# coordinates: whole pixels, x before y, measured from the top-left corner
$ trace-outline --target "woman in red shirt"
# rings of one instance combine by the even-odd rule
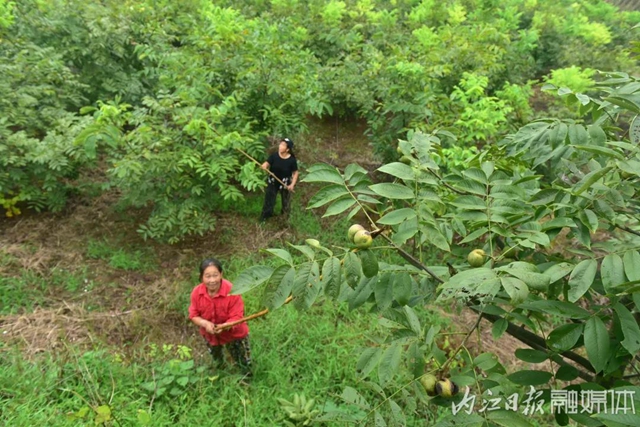
[[[249,331],[247,322],[225,329],[226,324],[241,319],[244,315],[244,303],[240,295],[228,295],[233,285],[223,277],[223,269],[221,263],[216,258],[203,260],[200,267],[200,284],[194,288],[191,294],[191,301],[189,309],[189,319],[200,328],[200,333],[207,342],[209,350],[215,361],[220,364],[224,361],[223,347],[227,347],[232,357],[242,370],[245,375],[251,376],[251,357],[249,341]]]

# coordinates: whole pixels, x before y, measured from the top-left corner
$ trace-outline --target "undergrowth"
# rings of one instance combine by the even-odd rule
[[[215,371],[204,349],[204,342],[193,347],[151,344],[138,348],[132,355],[126,356],[116,348],[100,346],[86,352],[68,344],[60,354],[42,354],[27,362],[16,348],[0,347],[0,424],[19,427],[36,425],[59,426],[87,425],[104,422],[108,425],[177,425],[252,426],[281,425],[286,417],[276,398],[290,399],[297,393],[316,400],[316,409],[337,406],[344,385],[358,384],[354,365],[361,348],[372,344],[364,331],[371,331],[372,315],[364,312],[349,312],[343,305],[320,304],[303,313],[287,307],[250,324],[254,375],[249,385],[245,384],[237,370],[229,364],[219,371]],[[158,396],[154,384],[168,389]],[[254,298],[248,297],[248,306],[256,306]]]

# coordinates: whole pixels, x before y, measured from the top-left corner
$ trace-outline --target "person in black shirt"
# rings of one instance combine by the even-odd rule
[[[282,182],[280,182],[270,175],[267,180],[267,186],[263,208],[261,216],[261,221],[265,221],[273,215],[273,211],[276,203],[278,192],[281,196],[282,206],[282,213],[288,216],[290,205],[290,197],[294,189],[298,179],[298,170],[296,157],[293,152],[294,144],[289,138],[283,138],[278,147],[278,151],[270,155],[266,162],[261,165],[262,169],[268,170]]]

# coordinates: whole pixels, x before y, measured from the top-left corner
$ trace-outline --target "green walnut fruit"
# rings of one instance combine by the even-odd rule
[[[436,388],[436,384],[438,381],[436,377],[434,375],[428,374],[428,375],[421,376],[420,381],[426,392],[428,396],[436,396],[437,394]]]
[[[319,249],[323,248],[322,247],[317,239],[306,239],[305,241],[307,245]]]
[[[402,156],[399,161],[402,163],[409,165],[411,164],[411,158],[407,156]]]
[[[357,232],[361,230],[365,230],[364,227],[359,224],[355,224],[351,226],[348,231],[348,237],[349,241],[354,242],[354,237]]]
[[[520,254],[520,250],[519,250],[516,248],[509,248],[511,249],[506,249],[508,250],[504,252],[503,255],[505,259],[511,259],[515,260],[519,259]]]
[[[459,387],[455,383],[448,379],[444,379],[437,382],[435,387],[437,395],[446,398],[450,398],[456,395],[459,391]]]
[[[373,243],[373,239],[370,232],[366,230],[360,230],[355,233],[353,240],[355,245],[360,249],[366,249],[370,247]]]
[[[467,260],[470,266],[475,268],[480,267],[485,263],[486,258],[486,254],[484,250],[480,249],[475,249],[468,254]]]

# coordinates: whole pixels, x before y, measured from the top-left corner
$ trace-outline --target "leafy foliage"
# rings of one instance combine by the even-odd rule
[[[226,7],[202,0],[189,0],[178,4],[166,1],[109,1],[99,2],[26,0],[0,3],[3,100],[0,104],[3,153],[3,173],[0,187],[3,207],[8,215],[20,214],[23,204],[40,209],[60,210],[69,195],[83,188],[79,178],[98,165],[108,169],[93,190],[118,189],[121,208],[146,208],[149,217],[139,230],[144,237],[175,242],[189,235],[207,233],[215,228],[215,198],[233,202],[262,187],[263,176],[237,149],[261,159],[266,142],[284,134],[303,135],[307,116],[348,115],[364,119],[376,153],[388,161],[395,159],[397,139],[406,139],[409,131],[459,130],[457,141],[463,150],[495,141],[530,119],[530,81],[561,65],[605,69],[630,64],[628,57],[629,29],[638,20],[633,14],[617,13],[608,6],[585,1],[556,3],[508,1],[494,19],[492,2],[476,1],[440,5],[433,2],[324,1],[230,2]],[[440,148],[455,151],[453,140],[445,140]],[[605,58],[600,64],[586,64],[586,59]],[[558,71],[549,82],[562,82]]]
[[[566,390],[630,390],[627,377],[640,347],[638,320],[640,269],[637,190],[640,177],[639,80],[612,69],[635,70],[630,48],[638,14],[620,13],[603,1],[503,1],[468,0],[463,2],[347,0],[221,2],[152,0],[134,1],[27,0],[15,2],[0,1],[0,77],[0,199],[7,216],[19,215],[23,206],[60,211],[71,194],[80,190],[80,177],[97,167],[107,172],[96,185],[117,192],[121,209],[144,208],[150,215],[139,231],[145,237],[173,241],[214,230],[219,199],[229,204],[264,186],[261,173],[244,155],[261,158],[267,142],[284,134],[303,135],[307,116],[343,115],[365,120],[374,151],[386,161],[373,175],[356,164],[341,169],[324,164],[311,167],[303,181],[325,185],[308,204],[326,217],[366,217],[378,244],[367,250],[348,244],[333,247],[318,239],[268,251],[276,260],[268,266],[254,265],[236,279],[236,291],[260,290],[263,303],[275,310],[292,294],[297,309],[309,309],[321,297],[345,303],[352,310],[366,305],[379,315],[380,337],[362,353],[357,363],[359,389],[349,386],[340,394],[345,406],[326,410],[318,421],[373,422],[377,425],[407,425],[408,415],[430,405],[462,404],[464,398],[430,397],[417,381],[427,373],[448,377],[486,397],[509,397],[523,386],[562,387]],[[523,361],[548,365],[509,373],[493,353],[471,354],[463,342],[453,349],[446,333],[424,315],[424,306],[442,302],[467,307],[493,323],[492,336],[513,335],[529,347],[515,353]],[[142,386],[149,401],[183,393],[196,379],[192,362],[171,360]],[[530,121],[531,79],[546,79],[546,89],[576,111],[570,119],[562,116]],[[460,412],[434,421],[434,425],[530,425],[528,420],[508,411],[478,414]],[[111,409],[98,394],[74,416],[98,423],[111,422]],[[311,407],[286,404],[291,421],[310,423],[315,414]],[[127,253],[95,254],[120,268],[140,268]],[[489,255],[481,266],[471,270],[464,261],[470,249],[479,247]],[[33,277],[8,285],[5,300],[19,300]],[[557,423],[596,424],[592,417],[556,412]],[[596,418],[608,425],[633,425],[625,414],[599,414]],[[607,74],[597,84],[592,69]],[[149,424],[149,414],[143,412],[137,421]],[[630,120],[629,136],[622,130]]]
[[[521,387],[570,387],[565,382],[580,378],[579,390],[588,390],[596,384],[607,389],[632,385],[623,379],[632,370],[640,342],[640,328],[638,324],[640,264],[636,194],[640,186],[640,169],[634,166],[640,155],[637,144],[629,143],[616,134],[615,121],[626,112],[640,113],[640,103],[636,100],[637,80],[619,72],[599,83],[602,98],[565,92],[569,102],[580,104],[586,121],[539,120],[527,125],[498,144],[487,146],[460,168],[441,169],[432,159],[442,143],[437,133],[411,132],[397,147],[408,163],[390,162],[377,169],[389,179],[375,184],[363,168],[352,164],[342,171],[324,164],[312,166],[303,181],[326,184],[310,201],[309,208],[325,208],[325,215],[365,215],[375,236],[386,243],[380,247],[362,250],[351,246],[326,248],[316,239],[307,239],[307,246],[293,246],[308,259],[293,265],[288,250],[269,251],[287,264],[282,266],[293,279],[293,286],[287,285],[298,308],[307,308],[323,294],[337,301],[346,301],[351,310],[367,304],[382,317],[385,328],[380,345],[363,351],[356,369],[376,393],[366,398],[351,388],[345,389],[344,401],[364,411],[350,419],[361,422],[370,417],[378,424],[402,425],[402,418],[423,402],[450,406],[451,402],[441,397],[429,399],[416,383],[425,373],[454,378],[461,386],[472,385],[481,396],[497,395],[505,399]],[[419,306],[452,300],[477,312],[478,324],[483,317],[494,324],[492,333],[496,338],[507,332],[531,348],[516,355],[529,362],[554,361],[535,370],[523,370],[507,373],[495,354],[472,354],[461,346],[446,354],[436,339],[439,330],[421,323]],[[252,284],[269,283],[269,288],[283,286],[284,276],[276,270],[253,267]],[[480,268],[468,268],[465,255],[475,246],[490,255]],[[469,425],[500,424],[492,413],[469,418]],[[500,416],[505,422],[531,425],[515,412],[504,411]],[[602,244],[592,237],[604,231],[617,236],[617,231],[625,233],[616,240]],[[559,239],[571,239],[576,246],[564,253],[554,252]],[[406,264],[378,261],[388,250],[403,258]],[[324,414],[321,420],[344,419],[344,412]],[[567,416],[577,422],[590,425],[583,417],[558,412],[557,417]],[[267,305],[278,307],[271,293],[266,292]],[[462,405],[465,399],[459,396],[452,403]]]

